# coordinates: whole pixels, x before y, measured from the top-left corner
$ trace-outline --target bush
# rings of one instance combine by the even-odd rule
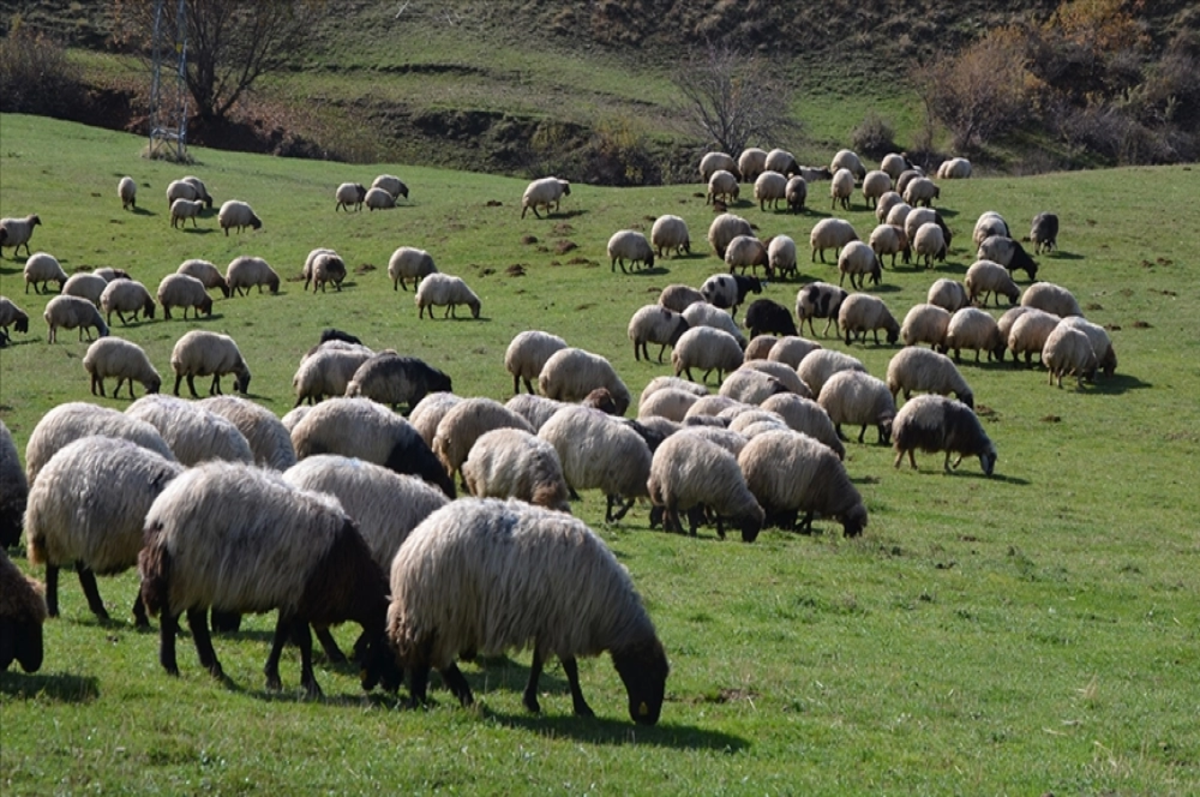
[[[867,112],[862,122],[851,132],[851,140],[854,150],[877,160],[899,149],[894,142],[895,131],[877,112],[872,110]]]
[[[83,95],[79,70],[67,60],[65,48],[44,35],[35,33],[22,26],[18,20],[0,43],[0,105],[0,112],[9,112],[53,116],[64,116],[80,105]]]

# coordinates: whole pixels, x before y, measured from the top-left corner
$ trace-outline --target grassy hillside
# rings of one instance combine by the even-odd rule
[[[672,663],[662,721],[648,730],[629,724],[620,681],[605,659],[582,663],[583,688],[598,718],[572,718],[565,677],[555,664],[544,679],[543,717],[528,716],[520,704],[528,653],[464,667],[480,707],[459,709],[435,678],[429,711],[403,711],[391,695],[362,696],[354,672],[327,666],[317,671],[327,699],[301,701],[295,653],[285,653],[282,694],[264,692],[261,671],[273,618],[252,618],[239,635],[214,641],[231,685],[213,683],[182,640],[180,679],[161,673],[155,633],[137,633],[125,613],[137,590],[134,573],[100,580],[113,622],[96,623],[71,576],[61,579],[62,617],[46,624],[47,659],[40,674],[0,673],[0,781],[4,792],[398,792],[924,793],[1189,794],[1200,788],[1200,733],[1196,727],[1197,609],[1197,468],[1200,319],[1192,236],[1199,226],[1190,168],[1144,168],[945,183],[940,207],[956,237],[949,259],[934,270],[888,269],[875,293],[900,317],[938,276],[960,277],[974,258],[967,245],[976,216],[997,209],[1020,232],[1038,210],[1061,216],[1060,252],[1040,258],[1043,277],[1074,290],[1090,319],[1109,327],[1120,359],[1117,377],[1083,389],[1047,387],[1044,372],[994,364],[962,365],[1000,458],[994,478],[984,479],[973,460],[946,476],[937,455],[920,456],[920,471],[892,469],[892,450],[850,442],[845,464],[872,513],[864,538],[846,541],[828,520],[810,537],[768,530],[754,545],[650,532],[644,505],[618,526],[603,525],[603,498],[591,492],[573,509],[609,543],[635,578]],[[142,345],[170,384],[170,347],[189,328],[213,329],[236,337],[252,371],[251,397],[280,415],[294,403],[290,382],[300,356],[331,324],[435,364],[453,376],[455,393],[506,399],[512,387],[501,358],[515,332],[540,327],[609,358],[634,393],[669,366],[635,361],[624,329],[631,314],[671,282],[696,285],[722,267],[702,241],[712,215],[694,184],[620,190],[577,185],[554,217],[518,219],[523,180],[390,163],[354,166],[199,150],[194,168],[217,200],[246,199],[265,221],[260,231],[225,237],[209,214],[195,231],[170,229],[163,190],[182,170],[138,158],[142,139],[60,122],[0,115],[0,216],[41,215],[32,247],[54,253],[67,269],[121,266],[152,288],[189,256],[224,264],[240,253],[264,256],[287,279],[279,294],[217,300],[212,318],[115,324],[113,332]],[[75,332],[48,345],[40,315],[49,297],[23,293],[22,262],[9,248],[0,262],[0,291],[30,312],[31,332],[0,352],[0,414],[22,450],[39,416],[61,401],[87,400],[122,409],[129,400],[90,397]],[[481,320],[418,320],[411,293],[393,292],[384,272],[390,252],[404,243],[429,249],[441,270],[464,277],[483,298]],[[670,211],[688,220],[694,254],[630,275],[605,271],[608,236]],[[386,170],[402,175],[412,201],[387,213],[335,214],[333,187]],[[801,248],[829,202],[818,184],[804,215],[764,212],[745,200],[736,208],[762,235],[791,234]],[[306,294],[296,280],[307,251],[334,246],[354,271],[340,293]],[[824,345],[853,353],[878,377],[897,348],[829,340]],[[114,187],[124,173],[140,184],[139,211],[122,212]],[[857,195],[846,217],[865,238],[875,221]],[[768,285],[764,295],[791,306],[799,282]],[[803,280],[835,278],[835,270],[801,257]],[[341,628],[337,637],[346,648],[358,629]]]

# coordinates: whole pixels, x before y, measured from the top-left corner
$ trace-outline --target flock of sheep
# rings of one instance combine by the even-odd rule
[[[568,512],[579,490],[598,490],[607,498],[606,521],[619,522],[641,499],[650,505],[650,525],[692,534],[708,523],[722,539],[728,523],[749,543],[767,526],[810,532],[815,519],[836,520],[847,537],[864,533],[867,507],[845,466],[845,426],[877,429],[878,443],[894,445],[896,468],[917,450],[944,453],[946,470],[973,455],[990,477],[998,452],[974,412],[975,395],[956,364],[963,349],[989,359],[1038,353],[1053,379],[1111,374],[1117,363],[1107,331],[1086,319],[1067,289],[1032,280],[1037,268],[998,213],[984,213],[972,233],[979,254],[962,283],[940,278],[900,322],[881,299],[860,289],[883,279],[885,257],[944,259],[952,234],[933,206],[941,188],[897,154],[871,172],[849,151],[838,152],[829,168],[803,167],[784,150],[749,150],[737,158],[709,152],[699,166],[716,213],[707,241],[727,268],[698,287],[672,285],[630,317],[628,333],[636,359],[671,348],[672,375],[657,376],[639,393],[636,420],[624,418],[634,397],[609,360],[541,329],[516,334],[503,358],[516,394],[507,402],[453,394],[450,376],[417,358],[371,349],[353,335],[330,328],[302,358],[292,382],[297,405],[283,417],[220,389],[223,375],[245,394],[251,371],[233,338],[197,329],[180,336],[171,354],[175,396],[159,394],[162,379],[140,346],[109,334],[113,314],[153,317],[157,307],[211,314],[213,289],[228,297],[256,286],[278,291],[279,275],[260,257],[237,257],[223,273],[205,260],[188,260],[161,282],[155,295],[120,270],[66,276],[52,255],[28,252],[36,217],[0,220],[0,247],[26,247],[25,288],[60,284],[44,313],[52,343],[59,329],[98,330],[83,360],[93,394],[105,395],[105,379],[146,389],[124,412],[78,401],[48,411],[30,435],[23,469],[9,431],[0,422],[0,549],[25,541],[30,563],[45,566],[44,589],[0,555],[0,665],[40,666],[42,620],[58,614],[58,569],[73,564],[93,613],[108,617],[94,578],[138,567],[142,585],[132,613],[140,626],[161,617],[160,663],[178,674],[174,637],[185,612],[202,666],[222,678],[209,629],[234,630],[242,613],[279,611],[266,670],[268,688],[278,689],[280,651],[290,640],[300,647],[305,692],[321,694],[312,669],[310,626],[330,660],[346,660],[327,628],[351,620],[363,628],[352,652],[365,687],[396,689],[407,674],[411,701],[424,702],[431,667],[464,705],[474,699],[455,659],[529,645],[534,656],[523,704],[538,712],[538,678],[546,658],[557,655],[569,680],[575,714],[592,713],[579,688],[576,658],[609,651],[626,688],[633,721],[656,723],[664,697],[668,660],[628,575],[601,539]],[[834,207],[859,187],[880,224],[864,237],[843,219],[823,219],[810,233],[813,263],[830,248],[854,292],[820,281],[800,286],[793,309],[762,297],[737,310],[769,280],[798,274],[796,242],[782,234],[760,242],[750,222],[727,211],[748,181],[763,211],[783,199],[791,212],[803,210],[812,183],[828,179]],[[440,273],[428,251],[401,246],[387,264],[394,290],[414,285],[419,313],[465,304],[477,319],[481,300],[461,279]],[[639,230],[618,230],[607,243],[613,271],[692,251],[683,218],[656,218],[649,240]],[[880,380],[856,358],[800,334],[818,318],[851,341],[902,343]],[[337,187],[335,211],[390,207],[408,188],[385,174],[369,188],[350,182]],[[214,203],[201,181],[189,176],[167,188],[173,226]],[[347,267],[335,250],[311,252],[303,269],[304,287],[340,289]],[[549,176],[528,185],[520,214],[557,211],[570,183]],[[223,229],[262,226],[250,207],[234,200],[217,214]],[[0,334],[28,332],[28,314],[0,296]],[[1037,251],[1056,245],[1058,218],[1041,213],[1030,232]],[[937,171],[939,180],[969,177],[970,163],[954,158]],[[136,183],[125,177],[117,188],[124,207],[136,206]],[[1002,293],[1013,306],[997,320],[983,307]],[[195,389],[196,376],[213,377],[204,400]],[[1011,275],[1023,269],[1032,282],[1022,293]],[[194,401],[176,398],[184,380]]]

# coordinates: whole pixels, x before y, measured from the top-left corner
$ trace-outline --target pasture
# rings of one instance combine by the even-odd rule
[[[555,663],[545,673],[541,717],[521,708],[528,653],[463,666],[479,704],[463,711],[434,677],[430,710],[408,711],[391,694],[364,695],[349,669],[321,668],[325,701],[303,701],[294,649],[284,653],[282,694],[264,691],[262,672],[273,617],[250,618],[238,635],[214,640],[232,687],[218,685],[198,665],[188,639],[180,644],[180,679],[166,677],[157,662],[157,633],[137,632],[127,611],[138,586],[134,572],[99,581],[114,621],[95,621],[73,577],[61,579],[62,616],[46,625],[46,660],[39,674],[0,673],[0,789],[7,793],[459,792],[916,794],[1190,794],[1200,790],[1200,601],[1200,497],[1200,300],[1194,238],[1200,226],[1190,166],[943,181],[939,207],[954,234],[949,258],[934,269],[885,268],[877,293],[900,319],[940,275],[960,278],[974,258],[970,229],[982,210],[998,210],[1020,236],[1039,210],[1060,215],[1059,251],[1039,257],[1041,277],[1072,289],[1089,319],[1109,327],[1120,362],[1115,377],[1081,389],[1048,387],[1044,371],[965,361],[961,367],[999,456],[994,478],[984,478],[975,459],[944,475],[940,455],[918,456],[919,471],[892,468],[892,449],[850,441],[845,462],[871,513],[862,538],[843,539],[838,524],[818,520],[812,537],[766,530],[753,545],[649,531],[645,504],[614,526],[603,525],[603,496],[587,492],[573,510],[603,536],[632,574],[672,662],[661,722],[649,729],[628,722],[623,689],[607,657],[582,663],[580,677],[597,719],[573,718],[564,674]],[[142,345],[170,388],[170,347],[189,328],[232,334],[253,373],[249,396],[281,415],[294,403],[290,380],[301,355],[328,325],[348,330],[373,347],[417,356],[451,374],[456,394],[508,399],[512,387],[502,354],[516,332],[539,327],[609,358],[633,393],[671,366],[635,361],[625,331],[629,316],[671,282],[695,285],[722,268],[703,241],[711,216],[701,183],[621,190],[574,184],[557,215],[519,220],[523,180],[392,164],[365,166],[281,159],[197,149],[191,168],[142,160],[142,138],[38,118],[0,116],[0,216],[41,215],[31,248],[55,254],[67,272],[101,266],[123,267],[152,290],[186,258],[206,258],[222,268],[237,254],[264,256],[285,279],[279,293],[216,300],[211,319],[114,323],[112,332]],[[24,292],[20,258],[7,248],[0,263],[0,291],[30,313],[30,332],[0,352],[0,414],[22,450],[39,417],[58,403],[82,399],[124,409],[129,399],[92,398],[75,331],[48,345],[41,314],[48,297]],[[386,275],[387,257],[401,244],[426,248],[442,271],[463,277],[483,299],[481,319],[418,320],[412,292],[394,292]],[[617,228],[648,229],[663,212],[681,215],[691,227],[692,254],[630,275],[611,273],[604,244]],[[167,182],[188,173],[201,176],[215,200],[245,199],[265,222],[261,231],[222,235],[213,208],[194,229],[171,230],[164,192]],[[837,281],[834,266],[808,263],[808,231],[829,212],[828,183],[816,183],[803,215],[761,211],[747,196],[733,208],[766,236],[788,233],[798,242],[802,280]],[[334,187],[388,171],[407,181],[411,200],[387,212],[334,213]],[[306,253],[319,245],[337,248],[351,272],[341,292],[304,293],[299,275]],[[822,344],[854,353],[880,378],[897,346],[839,342],[832,334]],[[864,240],[876,222],[857,191],[847,217]],[[127,173],[139,183],[138,210],[122,212],[115,185]],[[763,293],[791,308],[801,282],[778,282]],[[357,628],[336,634],[345,649]]]

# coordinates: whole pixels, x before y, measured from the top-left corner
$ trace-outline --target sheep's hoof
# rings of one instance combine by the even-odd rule
[[[271,691],[280,691],[282,688],[282,683],[278,674],[269,674],[266,678],[266,688]]]
[[[536,714],[540,714],[540,706],[536,696],[536,694],[526,693],[522,699],[523,704],[529,712]]]

